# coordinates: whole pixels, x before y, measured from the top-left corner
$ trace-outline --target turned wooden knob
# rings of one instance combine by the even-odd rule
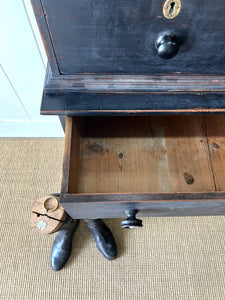
[[[122,221],[121,223],[121,227],[124,228],[129,228],[133,229],[142,227],[143,226],[142,224],[142,220],[138,219],[136,219],[136,213],[139,211],[135,210],[132,210],[127,212],[127,219]]]
[[[174,57],[178,52],[179,51],[178,36],[171,32],[165,32],[161,34],[160,34],[156,41],[156,47],[159,57],[160,57],[164,59],[170,59]]]

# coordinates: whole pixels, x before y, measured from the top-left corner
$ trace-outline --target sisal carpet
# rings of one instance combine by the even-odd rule
[[[118,247],[118,258],[111,262],[103,258],[96,248],[93,240],[87,228],[81,223],[74,237],[72,254],[65,268],[58,272],[51,271],[50,260],[51,246],[55,235],[41,236],[34,233],[30,225],[30,215],[33,202],[42,196],[60,191],[63,150],[63,139],[0,139],[0,192],[1,248],[1,292],[0,299],[88,299],[92,300],[127,299],[180,299],[225,299],[225,217],[147,218],[143,219],[144,228],[135,230],[120,229],[120,219],[105,220],[114,234]]]

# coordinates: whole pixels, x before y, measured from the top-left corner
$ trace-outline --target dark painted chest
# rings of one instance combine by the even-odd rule
[[[40,113],[66,116],[66,128],[62,186],[60,197],[61,204],[72,217],[79,219],[86,218],[133,217],[136,212],[141,216],[221,215],[225,213],[225,169],[224,165],[225,149],[224,137],[225,133],[225,120],[223,115],[193,116],[176,116],[182,114],[221,113],[225,111],[225,41],[224,37],[225,19],[225,9],[224,0],[215,2],[192,0],[138,0],[32,0],[33,5],[49,60]],[[162,114],[172,116],[151,116]]]
[[[42,113],[60,114],[66,110],[70,115],[87,113],[92,114],[131,112],[132,113],[189,112],[223,111],[225,107],[225,41],[224,37],[225,19],[225,6],[223,0],[218,0],[214,6],[208,1],[187,0],[163,1],[142,0],[138,1],[116,0],[107,1],[101,0],[32,0],[34,9],[45,44],[50,64],[50,70],[46,81],[42,106]],[[165,14],[165,6],[168,4],[172,19]],[[179,6],[179,12],[176,16],[176,7]]]

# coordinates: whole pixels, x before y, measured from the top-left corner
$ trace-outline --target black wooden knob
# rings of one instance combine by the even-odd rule
[[[156,47],[159,57],[163,58],[164,59],[170,59],[174,57],[178,52],[179,48],[178,39],[177,35],[171,32],[165,32],[161,34],[156,41]]]
[[[132,210],[127,212],[127,219],[122,221],[121,223],[121,227],[124,228],[138,228],[143,226],[142,224],[142,220],[138,219],[137,220],[135,216],[137,212],[136,210]]]

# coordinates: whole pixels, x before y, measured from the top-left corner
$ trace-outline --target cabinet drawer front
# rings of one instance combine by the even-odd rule
[[[224,0],[218,0],[214,3],[207,1],[192,0],[188,1],[181,0],[181,9],[178,15],[173,19],[166,19],[163,14],[163,5],[165,1],[139,0],[112,0],[108,1],[102,0],[69,0],[65,1],[57,0],[42,0],[58,66],[61,74],[101,73],[124,74],[155,74],[179,72],[189,74],[219,74],[224,73],[225,57],[225,41],[224,37],[225,19],[225,9]],[[166,31],[176,33],[179,43],[179,50],[177,55],[171,59],[163,59],[158,56],[155,44],[159,34]]]

